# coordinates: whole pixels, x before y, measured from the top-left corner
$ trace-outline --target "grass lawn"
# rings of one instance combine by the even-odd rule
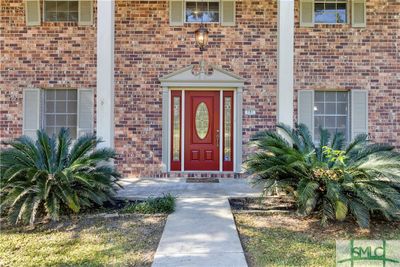
[[[370,231],[364,230],[360,230],[354,222],[345,222],[327,226],[325,228],[321,226],[318,219],[314,218],[301,218],[294,215],[276,215],[241,213],[234,214],[240,236],[246,255],[249,265],[253,267],[270,266],[335,266],[335,240],[340,239],[400,239],[400,223],[374,222],[371,226]]]
[[[150,266],[164,227],[167,215],[150,215],[131,214],[112,218],[97,217],[93,218],[83,216],[78,219],[41,226],[31,231],[20,229],[1,229],[0,238],[0,266],[118,266]]]

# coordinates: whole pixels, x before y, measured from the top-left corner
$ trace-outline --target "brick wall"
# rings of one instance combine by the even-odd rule
[[[353,28],[349,25],[316,25],[312,28],[299,28],[298,19],[298,0],[296,4],[295,57],[295,90],[302,89],[313,89],[317,90],[334,89],[365,89],[369,91],[369,132],[372,139],[378,142],[388,142],[400,147],[400,2],[395,0],[367,0],[367,28]]]
[[[168,21],[168,1],[117,1],[116,3],[115,29],[115,145],[120,157],[117,161],[120,171],[126,176],[139,176],[156,175],[160,173],[161,154],[161,88],[157,78],[190,64],[198,64],[203,55],[194,46],[194,32],[199,25],[188,24],[183,27],[170,27]],[[369,123],[371,136],[377,141],[393,143],[400,147],[400,59],[399,49],[400,27],[400,3],[395,0],[370,0],[367,5],[368,27],[364,29],[356,29],[346,25],[320,25],[313,28],[298,28],[298,0],[296,4],[295,56],[295,89],[369,89]],[[39,27],[25,27],[23,0],[1,0],[1,58],[0,81],[1,91],[0,134],[2,138],[16,137],[22,133],[22,89],[30,87],[57,88],[96,87],[96,27],[82,27],[69,23],[44,23]],[[223,67],[247,79],[243,92],[244,109],[256,110],[256,115],[243,117],[244,144],[256,130],[274,127],[276,114],[276,24],[277,8],[276,1],[237,0],[237,27],[223,27],[216,25],[208,25],[210,32],[210,46],[204,54],[205,61]]]
[[[51,22],[42,22],[41,26],[26,26],[24,0],[1,0],[0,21],[0,85],[1,89],[0,98],[1,109],[0,114],[0,139],[6,139],[22,135],[22,93],[24,88],[96,88],[96,26],[77,27],[77,23]]]
[[[116,97],[115,114],[115,146],[121,157],[118,163],[124,175],[152,175],[160,173],[162,125],[161,116],[161,88],[157,78],[191,64],[197,64],[203,57],[194,43],[194,31],[198,28],[199,24],[187,24],[183,27],[169,27],[168,3],[164,1],[118,1],[116,7],[115,80],[116,84],[115,93]],[[271,128],[275,124],[276,110],[276,2],[258,1],[237,1],[237,27],[223,27],[215,25],[207,25],[210,31],[210,46],[204,54],[205,60],[209,63],[218,65],[247,79],[243,93],[244,109],[253,109],[257,111],[255,116],[244,116],[243,128],[245,144],[252,133],[260,129]]]

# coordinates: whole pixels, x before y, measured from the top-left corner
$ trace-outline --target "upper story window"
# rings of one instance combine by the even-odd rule
[[[207,23],[218,23],[220,15],[220,5],[219,0],[209,0],[203,1],[189,0],[185,0],[185,21],[187,22],[198,23],[202,22]]]
[[[79,1],[77,0],[65,0],[61,1],[55,0],[45,0],[44,3],[44,20],[47,21],[55,21],[59,22],[68,21],[77,22],[79,18],[78,15],[79,5]]]
[[[367,23],[367,11],[366,0],[299,0],[300,22],[300,27],[314,27],[315,24],[351,24],[352,27],[366,27]]]
[[[338,24],[343,23],[347,23],[348,5],[347,0],[316,0],[314,3],[315,20],[314,21],[315,23]]]
[[[76,23],[80,26],[89,26],[93,24],[93,0],[25,0],[25,8],[26,26],[40,26],[42,22],[71,22]]]

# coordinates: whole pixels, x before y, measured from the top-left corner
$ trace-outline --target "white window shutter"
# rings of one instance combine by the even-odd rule
[[[36,140],[36,131],[40,129],[40,106],[41,98],[40,89],[34,88],[32,89],[25,89],[23,92],[23,134],[32,138]]]
[[[235,26],[236,9],[236,5],[234,0],[221,0],[220,5],[221,3],[221,10],[220,15],[221,25],[224,26]]]
[[[351,90],[351,125],[352,139],[354,139],[357,135],[362,134],[368,134],[368,90]]]
[[[79,0],[79,19],[78,24],[81,25],[92,25],[93,23],[93,1],[91,0]]]
[[[313,27],[314,25],[314,0],[300,0],[300,26],[303,27]]]
[[[170,25],[173,26],[182,26],[184,23],[184,1],[182,0],[170,0],[169,11],[170,21]]]
[[[301,124],[305,124],[308,128],[310,132],[314,139],[314,91],[312,90],[299,90],[298,95],[298,123]]]
[[[40,0],[25,0],[25,9],[26,25],[31,26],[36,26],[41,24],[40,5]]]
[[[352,2],[352,6],[351,11],[352,17],[351,19],[353,28],[354,27],[366,27],[366,0],[353,0]]]
[[[77,137],[79,137],[85,134],[92,133],[93,133],[94,115],[94,101],[93,90],[91,89],[79,89],[78,92],[78,111],[77,109],[78,114],[77,118],[78,122],[77,129]]]

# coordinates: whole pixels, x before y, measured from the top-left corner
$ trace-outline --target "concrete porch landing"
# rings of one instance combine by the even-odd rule
[[[169,193],[178,198],[206,198],[223,197],[227,198],[232,197],[258,197],[262,191],[261,187],[252,187],[250,184],[250,179],[245,179],[219,178],[219,183],[186,183],[186,178],[135,178],[133,179],[124,179],[120,181],[124,188],[118,191],[117,197],[129,199],[140,199],[150,197],[157,197]]]
[[[186,183],[186,179],[178,178],[166,178],[162,179],[137,179],[123,180],[124,189],[119,191],[118,198],[145,198],[150,196],[154,197],[169,193],[177,197],[175,212],[169,215],[153,261],[153,267],[247,267],[245,256],[242,248],[228,200],[229,197],[260,196],[261,189],[251,187],[248,179],[219,179],[220,183]]]

